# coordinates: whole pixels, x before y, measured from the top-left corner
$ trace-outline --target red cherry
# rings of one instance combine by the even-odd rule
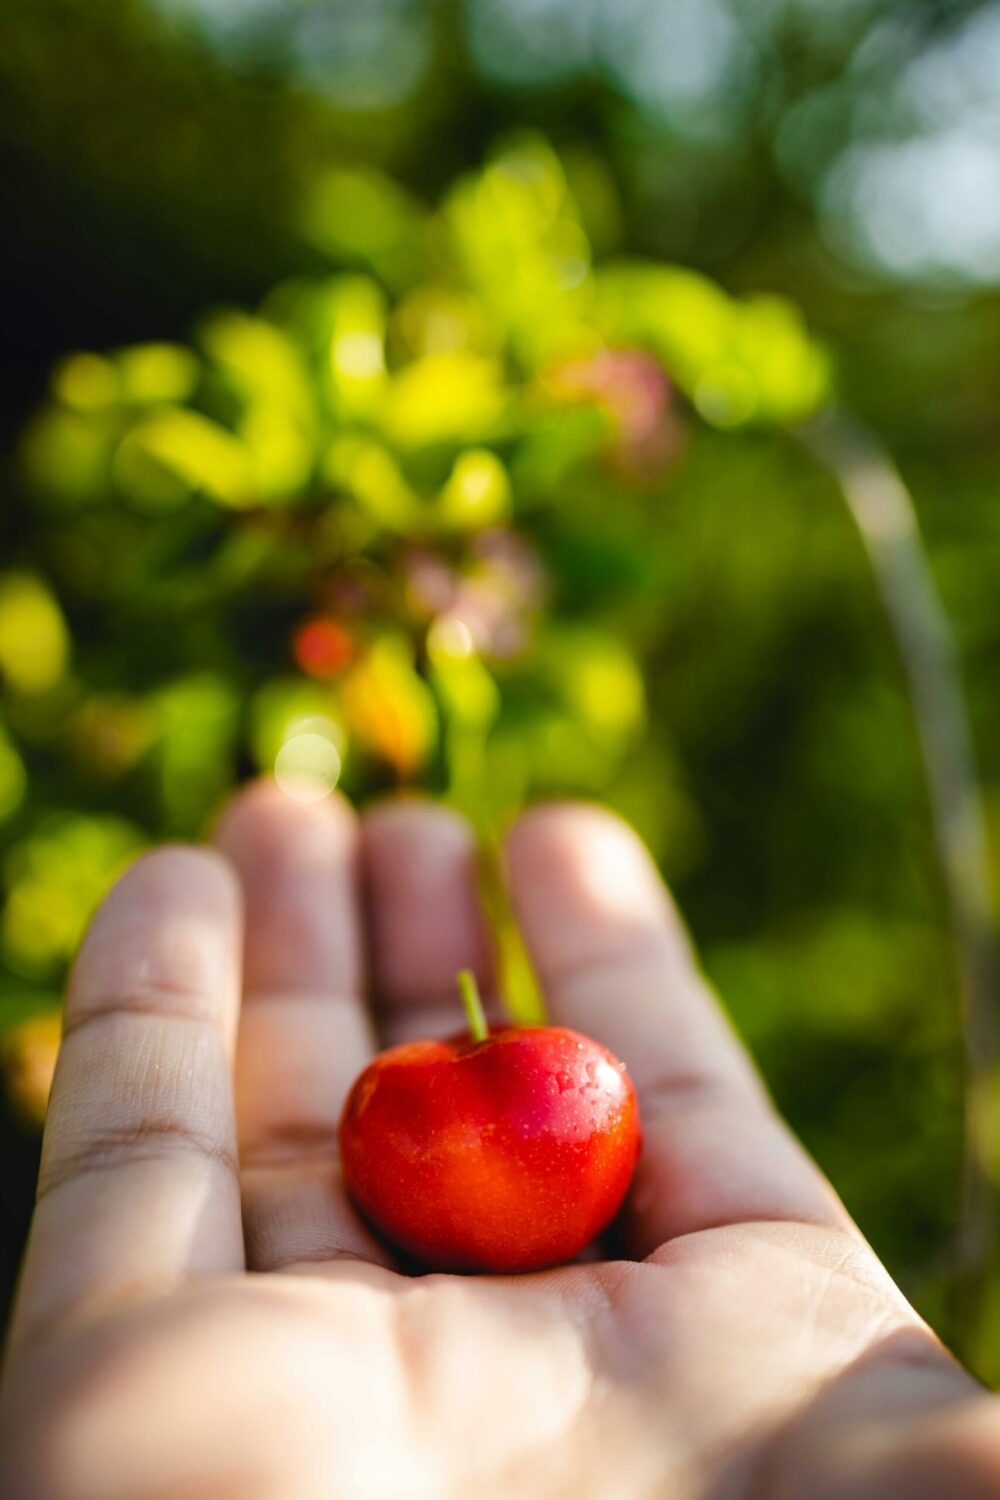
[[[562,1027],[478,1027],[474,1021],[472,1035],[402,1044],[379,1055],[358,1077],[347,1100],[339,1129],[345,1183],[356,1204],[387,1240],[436,1269],[499,1272],[529,1271],[567,1261],[607,1227],[622,1203],[636,1164],[641,1141],[635,1092],[622,1063],[594,1040]]]
[[[293,649],[296,660],[301,668],[311,676],[321,679],[334,677],[352,660],[354,653],[354,644],[348,631],[334,619],[324,616],[315,616],[301,623],[294,634]]]

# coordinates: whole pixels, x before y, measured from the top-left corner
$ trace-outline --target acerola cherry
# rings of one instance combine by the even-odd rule
[[[400,1044],[375,1058],[357,1079],[346,1102],[339,1130],[345,1183],[356,1204],[386,1239],[434,1269],[509,1272],[533,1270],[567,1261],[607,1227],[619,1209],[633,1174],[641,1143],[636,1095],[623,1064],[594,1040],[561,1026],[487,1028],[471,976],[463,973],[459,980],[470,1021],[470,1035]]]
[[[335,677],[351,662],[355,653],[354,641],[348,631],[335,619],[321,615],[309,618],[299,625],[293,639],[293,650],[298,665],[311,676],[322,680]]]

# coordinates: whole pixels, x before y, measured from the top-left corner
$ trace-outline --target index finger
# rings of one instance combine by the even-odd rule
[[[201,849],[165,847],[144,855],[126,872],[98,910],[78,956],[68,988],[64,1029],[45,1129],[38,1197],[19,1293],[12,1343],[91,1307],[173,1287],[181,1280],[242,1269],[243,1253],[230,1069],[238,1006],[242,912],[235,880],[220,856]]]
[[[625,1215],[625,1229],[631,1251],[642,1256],[680,1235],[736,1222],[782,1219],[845,1225],[848,1216],[830,1186],[773,1110],[758,1075],[698,969],[684,929],[646,849],[628,826],[606,811],[588,805],[557,804],[533,810],[520,819],[507,838],[506,857],[512,902],[554,1020],[599,1039],[626,1063],[639,1095],[644,1145]]]

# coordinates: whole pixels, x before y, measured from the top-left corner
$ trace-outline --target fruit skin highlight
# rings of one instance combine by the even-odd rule
[[[641,1144],[636,1094],[623,1064],[597,1042],[564,1027],[482,1027],[480,1039],[468,1034],[402,1044],[377,1056],[357,1079],[346,1101],[339,1132],[345,1184],[358,1207],[387,1240],[433,1269],[500,1273],[536,1270],[569,1260],[609,1225],[619,1209],[633,1175]]]

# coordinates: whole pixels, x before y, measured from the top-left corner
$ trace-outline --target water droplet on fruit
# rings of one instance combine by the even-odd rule
[[[560,1093],[572,1090],[575,1086],[575,1082],[569,1073],[565,1072],[560,1072],[556,1075],[556,1079]]]

